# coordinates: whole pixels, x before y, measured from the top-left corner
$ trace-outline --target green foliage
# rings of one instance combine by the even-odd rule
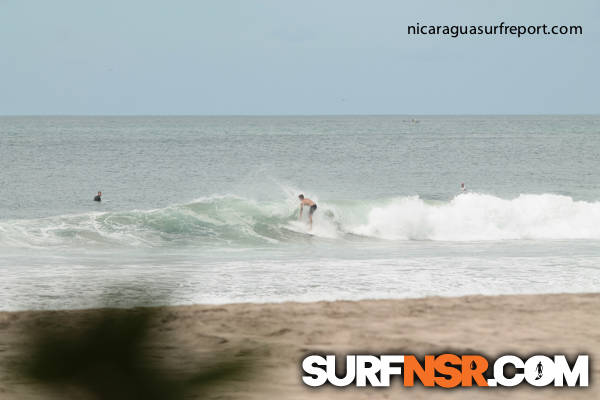
[[[152,357],[150,343],[159,343],[163,340],[168,341],[172,338],[157,337],[150,325],[157,319],[157,311],[150,309],[119,310],[103,309],[94,312],[81,328],[60,328],[61,320],[51,313],[32,333],[28,354],[23,354],[23,374],[60,392],[66,393],[69,387],[79,393],[87,393],[92,399],[131,400],[139,399],[150,400],[180,399],[189,396],[203,396],[209,394],[220,385],[235,380],[245,379],[250,368],[247,357],[236,358],[231,354],[218,354],[220,361],[213,363],[202,362],[192,363],[198,366],[197,373],[187,376],[171,372],[165,362]]]

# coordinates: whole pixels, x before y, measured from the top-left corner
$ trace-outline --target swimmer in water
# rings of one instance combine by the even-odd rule
[[[101,201],[102,192],[100,190],[96,196],[95,196],[93,200],[99,202]]]
[[[461,183],[461,190],[464,194],[467,190],[464,183]]]
[[[297,197],[300,199],[300,212],[299,219],[303,218],[302,217],[303,209],[304,206],[308,206],[310,207],[309,212],[309,220],[310,228],[308,229],[312,229],[312,216],[316,210],[317,206],[315,202],[308,198],[305,198],[303,194],[301,194]]]

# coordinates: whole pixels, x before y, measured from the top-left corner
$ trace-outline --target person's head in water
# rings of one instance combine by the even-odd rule
[[[98,191],[97,195],[100,196],[102,196],[102,192],[100,191]]]
[[[304,200],[304,196],[305,195],[301,194],[297,197],[301,200]]]

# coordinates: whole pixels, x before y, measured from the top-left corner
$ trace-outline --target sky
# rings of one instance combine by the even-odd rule
[[[306,0],[301,2],[278,0],[151,1],[0,0],[0,115],[258,115],[371,114],[600,114],[600,2],[596,0],[565,1],[535,0],[403,1]],[[511,25],[582,25],[584,35],[523,37],[503,36],[476,37],[408,36],[407,25],[488,25],[496,25],[503,21]]]

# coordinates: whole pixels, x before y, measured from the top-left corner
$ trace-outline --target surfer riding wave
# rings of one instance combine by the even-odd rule
[[[312,217],[317,208],[317,207],[316,203],[312,200],[308,198],[305,198],[303,194],[301,194],[297,197],[300,199],[300,210],[299,219],[303,218],[302,217],[304,205],[310,207],[308,217],[309,215],[309,224],[310,228],[308,229],[312,229]]]

